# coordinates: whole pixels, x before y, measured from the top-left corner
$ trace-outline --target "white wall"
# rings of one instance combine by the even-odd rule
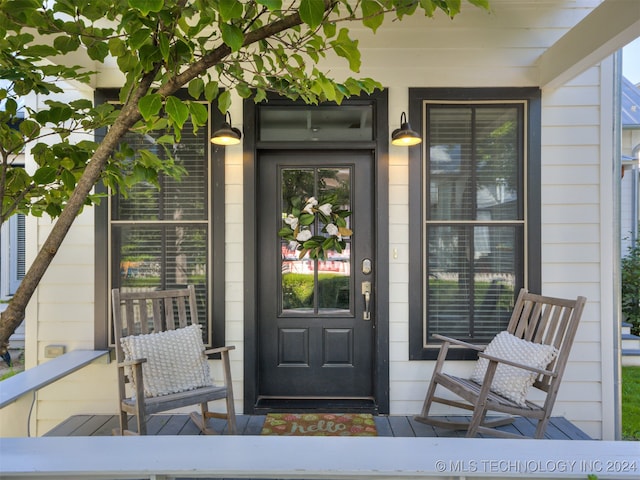
[[[612,438],[613,411],[612,386],[612,335],[609,326],[613,304],[610,249],[613,236],[609,220],[613,215],[610,194],[612,174],[606,167],[610,161],[600,144],[610,124],[599,104],[611,101],[601,84],[610,82],[608,66],[603,72],[597,65],[558,90],[543,91],[542,132],[542,269],[544,294],[563,296],[586,295],[589,300],[555,413],[565,416],[594,437]],[[468,7],[453,21],[440,15],[435,19],[424,19],[419,15],[394,24],[393,31],[382,28],[375,36],[363,29],[355,29],[361,41],[363,66],[359,76],[374,77],[389,88],[389,131],[398,127],[401,112],[408,110],[408,87],[536,86],[537,78],[536,60],[546,47],[587,14],[597,1],[513,2],[495,0],[491,14]],[[92,215],[89,209],[74,227],[27,311],[28,361],[31,366],[41,361],[44,345],[63,342],[69,349],[93,345],[93,236]],[[407,150],[392,146],[390,150],[390,228],[390,393],[392,414],[415,414],[419,411],[434,362],[408,360],[408,163]],[[243,393],[243,204],[242,148],[227,147],[226,172],[226,299],[227,343],[237,346],[231,357],[237,408],[241,412]],[[92,366],[38,396],[38,435],[73,413],[116,413],[115,366]],[[30,222],[28,238],[41,242],[48,229],[47,221]],[[333,74],[338,77],[346,72],[343,61],[327,60]],[[236,97],[231,110],[236,125],[242,122],[241,100]],[[106,73],[97,79],[100,86],[117,86],[113,77]],[[453,368],[460,374],[471,370],[471,362],[456,362]]]

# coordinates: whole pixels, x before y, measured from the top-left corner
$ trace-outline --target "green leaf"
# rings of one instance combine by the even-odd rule
[[[350,39],[346,28],[340,29],[340,31],[336,40],[330,42],[331,45],[336,53],[340,56],[348,60],[350,69],[355,72],[359,72],[361,63],[360,52],[358,49],[358,41]]]
[[[243,83],[240,83],[236,85],[236,90],[240,96],[240,97],[245,99],[251,97],[252,93],[252,91],[249,87],[249,86]]]
[[[320,77],[322,78],[317,79],[314,86],[315,90],[318,94],[324,94],[327,100],[332,101],[336,99],[336,92],[334,84],[330,80],[325,77]]]
[[[75,163],[71,158],[67,157],[61,160],[60,165],[65,169],[68,171],[73,170],[75,167]]]
[[[271,11],[281,10],[282,8],[282,0],[257,0],[257,3],[265,6]]]
[[[253,55],[253,60],[257,71],[260,72],[264,71],[264,62],[261,56],[256,54]]]
[[[167,61],[169,57],[170,48],[170,44],[169,40],[165,34],[164,33],[160,33],[158,37],[158,44],[162,57],[165,61]]]
[[[87,110],[92,108],[93,106],[93,102],[87,99],[79,99],[69,102],[69,106],[71,106],[74,110],[78,111],[79,110]]]
[[[228,110],[231,104],[231,94],[229,90],[224,90],[218,97],[218,107],[221,113],[225,114]]]
[[[132,49],[139,49],[146,43],[150,41],[151,37],[151,33],[149,29],[143,28],[136,31],[130,35],[129,40],[129,44]]]
[[[220,26],[222,38],[223,42],[230,47],[233,52],[239,51],[242,46],[244,42],[244,35],[241,29],[234,25],[230,25],[223,22]]]
[[[219,90],[218,83],[214,81],[210,81],[205,85],[204,89],[205,99],[210,102],[212,102],[218,95]]]
[[[109,53],[109,48],[107,43],[103,42],[96,42],[87,47],[87,54],[91,59],[102,63]]]
[[[449,7],[449,15],[452,17],[460,13],[461,7],[461,0],[447,0],[447,3]]]
[[[200,126],[206,125],[208,120],[209,115],[207,107],[201,103],[195,102],[189,102],[189,110],[192,118],[192,122],[194,127],[194,131],[197,131],[197,127]]]
[[[241,3],[237,0],[220,0],[219,5],[219,12],[222,22],[228,22],[229,20],[241,18],[243,11],[243,7]]]
[[[323,0],[301,0],[299,9],[300,19],[312,29],[316,28],[322,23],[324,16],[324,11],[325,5]]]
[[[122,55],[117,57],[117,62],[118,66],[122,72],[129,72],[134,70],[139,64],[137,57],[136,57],[127,51]]]
[[[18,105],[16,101],[12,98],[8,98],[10,99],[7,99],[4,106],[4,110],[10,114],[10,115],[15,116],[17,112]]]
[[[160,12],[164,5],[164,0],[128,0],[129,5],[131,8],[139,10],[143,15],[147,16],[151,12]]]
[[[171,121],[181,129],[188,118],[189,114],[189,109],[182,101],[177,98],[173,96],[170,96],[166,99],[165,110]]]
[[[75,177],[70,171],[66,169],[62,171],[61,176],[62,181],[65,186],[66,187],[70,189],[74,188],[76,184],[76,179]]]
[[[11,168],[7,170],[7,187],[11,190],[16,191],[16,192],[25,188],[32,182],[28,174],[24,168]]]
[[[137,172],[138,174],[143,173],[148,180],[149,171],[146,169],[156,169],[162,165],[162,162],[158,156],[150,151],[145,149],[143,149],[138,151],[140,164],[147,168],[142,169]],[[151,179],[154,177],[152,175]]]
[[[301,225],[306,225],[304,226],[310,225],[314,222],[315,218],[315,215],[309,214],[302,214],[299,219],[300,226]]]
[[[432,17],[434,14],[436,9],[436,5],[435,5],[433,0],[420,0],[420,4],[422,8],[423,8],[425,12],[425,16]]]
[[[142,97],[138,103],[139,110],[145,121],[149,121],[152,117],[158,115],[162,107],[162,97],[158,94],[151,94],[144,97]]]
[[[80,39],[75,37],[63,36],[65,37],[58,37],[54,38],[53,43],[53,47],[63,53],[75,52],[80,46]]]
[[[335,36],[337,31],[336,24],[335,22],[331,22],[323,24],[323,31],[326,38],[331,38]]]
[[[114,56],[118,57],[126,53],[127,50],[125,42],[122,39],[114,37],[114,38],[109,39],[108,44],[110,53]],[[62,36],[58,38],[63,38]]]
[[[192,80],[188,85],[188,91],[191,97],[195,99],[199,99],[204,91],[204,81],[199,77]]]
[[[289,239],[290,236],[292,240],[293,238],[293,231],[290,227],[286,226],[288,227],[283,227],[283,228],[279,230],[278,235],[280,237],[282,237],[286,239]]]
[[[488,0],[467,0],[473,5],[484,9],[488,11],[489,11],[490,7],[489,2]]]
[[[28,139],[37,137],[40,133],[40,126],[38,123],[28,119],[26,119],[20,123],[19,127],[19,131]]]
[[[375,33],[377,29],[381,26],[384,20],[383,7],[377,1],[373,0],[362,0],[363,24],[369,28]]]
[[[173,136],[171,135],[163,135],[156,139],[156,143],[161,144],[174,144],[175,140]]]
[[[33,176],[34,181],[39,184],[46,185],[51,183],[55,181],[56,177],[56,169],[52,167],[44,166],[38,169],[37,169]]]
[[[57,49],[49,45],[34,45],[23,50],[21,55],[36,57],[43,57],[54,56],[59,53]]]
[[[409,16],[413,14],[418,6],[418,2],[408,2],[404,0],[394,0],[393,2],[396,9],[396,14],[399,19],[401,19],[405,16]],[[453,0],[435,0],[434,3],[438,3],[438,6],[447,12],[446,4]],[[442,6],[443,3],[446,6]]]
[[[303,244],[304,247],[309,249],[321,246],[321,244],[318,240],[312,239],[305,241]]]
[[[50,203],[46,206],[45,210],[48,215],[52,218],[55,218],[59,216],[62,210],[61,206],[58,204]]]

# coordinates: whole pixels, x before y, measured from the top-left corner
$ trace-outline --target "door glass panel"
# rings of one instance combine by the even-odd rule
[[[351,259],[350,236],[344,240],[347,242],[346,247],[342,252],[329,252],[327,261],[317,263],[319,276],[318,280],[319,310],[323,313],[343,312],[350,310],[351,287],[350,277],[351,269]],[[318,187],[320,199],[335,196],[335,203],[332,207],[332,211],[351,210],[351,175],[350,168],[327,168],[319,170],[319,183]],[[346,217],[347,228],[350,228],[350,217]],[[319,225],[321,231],[325,225]]]
[[[325,260],[315,260],[307,254],[301,258],[295,244],[291,245],[285,240],[280,241],[281,257],[281,302],[283,314],[297,314],[304,313],[312,315],[319,313],[328,314],[350,312],[352,293],[351,270],[351,238],[345,238],[346,246],[341,252],[328,251]],[[313,196],[320,201],[319,208],[330,198],[332,211],[351,210],[351,168],[288,168],[281,170],[281,216],[278,220],[282,222],[292,210],[293,203],[305,203],[308,198]],[[316,221],[309,227],[313,235],[329,235],[321,231],[326,227],[320,220],[320,215],[316,215]],[[350,218],[346,217],[347,228],[350,228]]]
[[[281,244],[281,270],[282,274],[281,281],[282,311],[292,313],[314,313],[315,273],[315,263],[307,254],[303,258],[299,258],[299,251],[282,239]],[[280,223],[292,210],[292,203],[297,199],[306,199],[315,195],[315,169],[288,169],[281,170],[281,182],[282,190],[281,207],[282,217]],[[313,233],[316,225],[310,225],[310,229]]]

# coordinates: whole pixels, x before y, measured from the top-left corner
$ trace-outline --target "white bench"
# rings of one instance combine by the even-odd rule
[[[48,385],[65,376],[76,371],[89,364],[103,357],[108,358],[109,350],[74,350],[35,367],[26,370],[2,381],[0,392],[0,409],[14,402],[24,395],[38,390],[43,387]]]

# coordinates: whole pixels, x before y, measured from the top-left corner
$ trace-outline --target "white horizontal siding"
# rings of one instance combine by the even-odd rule
[[[589,300],[572,352],[567,373],[553,414],[565,415],[594,437],[599,438],[604,435],[603,424],[597,420],[603,416],[603,387],[602,376],[599,372],[588,375],[588,371],[601,368],[602,350],[612,351],[612,345],[606,345],[601,337],[600,318],[600,307],[603,253],[601,229],[606,228],[601,221],[601,182],[608,180],[602,178],[602,111],[600,104],[602,92],[599,83],[599,69],[594,68],[577,78],[572,83],[554,91],[545,91],[543,98],[542,167],[543,193],[542,197],[543,291],[547,295],[567,296],[586,295]]]

